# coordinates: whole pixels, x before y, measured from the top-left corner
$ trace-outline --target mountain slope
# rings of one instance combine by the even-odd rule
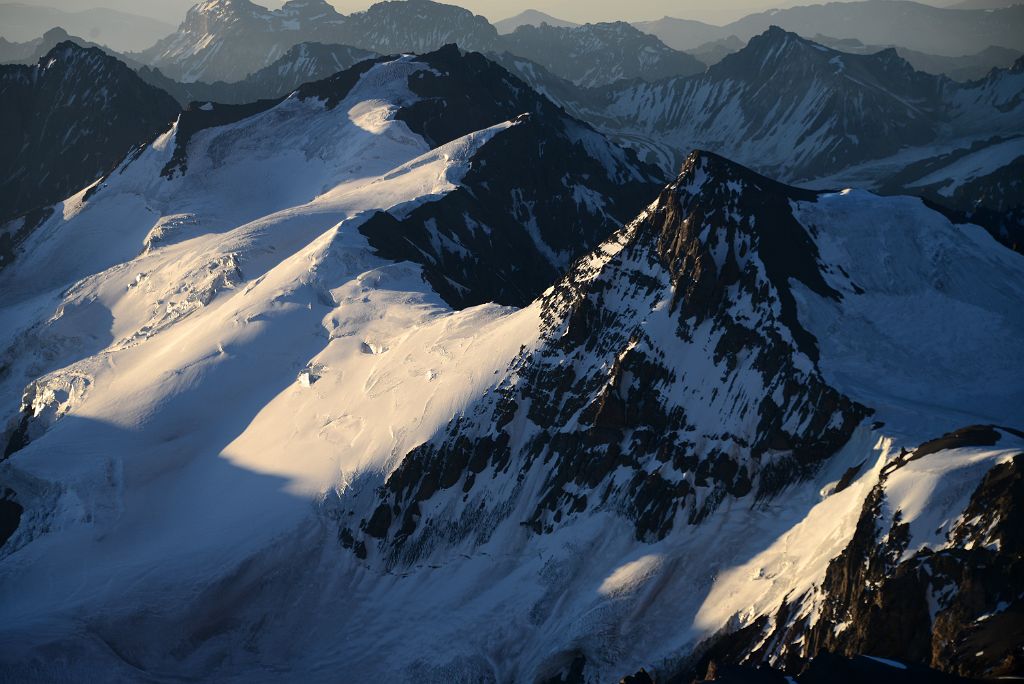
[[[342,16],[320,0],[309,5],[293,0],[276,13],[245,0],[209,0],[196,6],[176,33],[141,55],[142,59],[175,81],[237,81],[271,64],[297,43],[310,41],[348,45],[378,54],[425,53],[453,43],[463,49],[491,53],[507,51],[546,65],[560,76],[583,85],[601,85],[627,78],[657,79],[662,77],[700,73],[705,66],[693,57],[668,48],[657,39],[621,22],[567,27],[523,25],[508,35],[501,35],[486,19],[462,8],[426,0],[379,1],[364,11]],[[315,19],[313,6],[324,5]],[[571,58],[564,59],[567,44]]]
[[[818,254],[799,225],[794,222],[777,186],[711,155],[693,155],[675,184],[665,190],[655,205],[590,258],[581,261],[540,303],[543,345],[511,367],[508,382],[472,413],[460,418],[443,437],[410,453],[384,486],[384,501],[361,526],[368,537],[395,543],[391,562],[412,563],[431,551],[437,537],[458,545],[466,537],[485,540],[502,521],[500,511],[518,511],[517,520],[537,533],[551,532],[594,510],[620,510],[635,523],[637,540],[658,541],[679,525],[706,520],[727,497],[765,498],[810,472],[844,445],[867,412],[827,386],[816,370],[817,344],[798,323],[792,292],[772,285],[795,279],[825,298],[842,298],[817,273]],[[455,508],[442,500],[451,489],[464,507],[480,511],[480,529],[465,519],[452,529],[449,520]],[[772,236],[756,230],[772,224]],[[519,502],[521,490],[533,499]],[[735,226],[729,217],[744,217]]]
[[[171,97],[145,83],[127,66],[96,48],[82,48],[70,42],[62,42],[33,66],[12,65],[0,67],[0,96],[7,105],[0,116],[5,134],[0,144],[3,149],[0,192],[0,221],[52,203],[88,185],[111,170],[133,148],[148,141],[170,126],[180,109]],[[8,260],[12,236],[27,226],[4,228],[4,262]]]
[[[502,604],[504,619],[543,632],[517,653],[520,674],[533,679],[583,670],[583,681],[605,681],[642,667],[662,678],[691,679],[705,671],[709,655],[727,663],[771,664],[795,675],[806,660],[822,652],[871,653],[971,676],[1011,672],[1020,647],[976,626],[990,615],[1015,621],[1017,541],[998,542],[1021,521],[1014,497],[1024,433],[1010,429],[972,428],[935,440],[945,426],[979,415],[1019,424],[1020,369],[1014,369],[1012,338],[1024,325],[1016,305],[1022,293],[995,295],[1024,263],[974,226],[956,226],[914,198],[880,198],[864,193],[815,194],[780,186],[711,155],[691,155],[681,176],[648,211],[584,261],[534,307],[541,319],[541,338],[518,356],[495,388],[402,462],[371,495],[370,483],[353,482],[352,507],[339,511],[340,539],[357,557],[430,586],[423,567],[455,583],[461,558],[538,553],[538,588],[513,573],[505,581],[533,599],[519,611]],[[942,323],[951,315],[989,322],[997,338],[949,344],[958,334]],[[893,320],[934,338],[898,341]],[[941,651],[968,634],[978,646]],[[921,564],[927,566],[911,584],[900,575]],[[959,392],[942,394],[951,373]],[[979,284],[978,268],[994,268]],[[1000,502],[978,519],[985,502]]]
[[[646,83],[635,82],[579,95],[580,104],[568,103],[571,109],[593,123],[657,154],[664,169],[675,167],[687,148],[697,146],[716,150],[784,179],[805,179],[823,175],[864,160],[891,155],[905,146],[929,143],[940,134],[943,109],[943,81],[914,71],[891,51],[865,56],[840,54],[775,27],[709,69],[705,75]]]
[[[844,54],[774,27],[697,77],[664,79],[653,83],[623,82],[599,89],[580,89],[529,61],[503,55],[502,63],[545,95],[670,173],[694,145],[727,155],[787,181],[812,181],[820,188],[851,184],[880,190],[891,186],[887,179],[901,175],[907,166],[997,137],[1014,138],[1021,134],[1024,88],[1018,67],[993,71],[983,80],[963,84],[915,71],[891,49],[870,55]]]
[[[128,158],[115,174],[55,207],[21,249],[7,284],[12,302],[68,287],[80,279],[130,259],[141,249],[146,252],[228,226],[252,229],[252,222],[312,203],[295,221],[321,226],[321,233],[348,215],[351,232],[368,235],[368,248],[420,264],[430,280],[443,263],[445,294],[457,307],[490,301],[513,302],[532,299],[550,283],[547,273],[564,271],[572,260],[617,225],[616,215],[627,216],[639,209],[657,188],[645,167],[478,55],[450,48],[419,58],[368,61],[281,99],[236,106],[204,104],[182,114],[176,125],[150,148]],[[371,195],[375,183],[403,188],[402,177],[421,178],[416,159],[436,148],[427,158],[434,166],[448,160],[457,167],[449,181],[444,174],[432,186],[410,186],[419,193],[393,205],[378,205],[389,197],[385,194],[357,212],[348,208],[349,185]],[[561,153],[549,172],[566,185],[565,199],[548,197],[535,169],[548,148]],[[428,231],[415,254],[392,255],[397,246],[382,237],[388,222],[400,221],[407,238],[419,242],[418,230]],[[205,298],[189,291],[153,321],[175,320]],[[219,255],[215,272],[231,280],[236,256]],[[476,97],[491,104],[486,108],[462,108],[463,98]],[[461,110],[462,118],[446,114],[438,127],[438,113]],[[432,212],[416,211],[419,203],[430,203]],[[76,243],[71,251],[54,234]],[[325,228],[319,214],[336,217]],[[139,325],[143,336],[158,323]],[[486,90],[478,93],[466,90],[467,83]],[[306,229],[297,228],[293,240],[300,240]],[[515,154],[505,154],[507,144],[516,147]],[[126,238],[112,240],[112,229]]]
[[[530,59],[579,86],[590,87],[605,85],[621,80],[639,78],[651,80],[672,76],[684,76],[703,72],[705,66],[692,56],[670,49],[654,36],[648,35],[623,22],[568,27],[523,25],[502,38],[502,47],[512,54]]]
[[[1022,443],[1011,431],[925,445],[965,424],[1020,425],[1024,400],[1016,342],[1024,331],[1024,262],[975,226],[954,224],[916,199],[796,190],[705,152],[689,157],[684,174],[635,220],[576,261],[569,275],[544,293],[525,269],[506,269],[539,299],[520,310],[487,305],[452,310],[435,290],[430,268],[441,258],[445,274],[548,259],[565,231],[583,252],[587,222],[607,219],[591,200],[645,169],[480,60],[449,49],[434,55],[377,60],[306,87],[280,102],[198,108],[92,192],[67,199],[0,277],[3,365],[0,388],[10,440],[0,470],[5,484],[0,572],[0,662],[13,679],[51,679],[101,671],[128,678],[250,681],[271,672],[293,680],[533,681],[576,671],[584,681],[612,681],[643,668],[661,678],[677,675],[737,633],[736,661],[759,657],[758,642],[741,642],[799,600],[795,617],[845,615],[830,567],[856,567],[866,502],[882,487],[881,528],[900,507],[913,554],[927,546],[954,556],[975,538],[972,491],[997,491]],[[543,212],[499,227],[531,252],[487,251],[481,230],[449,208],[517,216],[508,178],[526,193],[551,182],[536,169],[569,160],[557,173],[583,183],[577,223]],[[405,226],[418,248],[415,262],[398,261],[370,243],[381,211]],[[963,612],[969,593],[936,596],[936,619],[955,627],[999,609],[986,597]],[[1015,507],[988,510],[1001,531],[1019,529]],[[966,577],[1002,555],[991,549],[964,563]],[[485,279],[460,278],[449,297],[491,286]],[[980,674],[993,663],[982,658],[963,671]],[[918,630],[942,635],[928,615]],[[807,619],[808,635],[832,626]]]

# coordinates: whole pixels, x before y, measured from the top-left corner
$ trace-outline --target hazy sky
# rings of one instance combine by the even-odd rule
[[[457,0],[449,3],[460,5],[495,21],[509,17],[527,9],[537,9],[567,20],[580,22],[622,19],[631,21],[661,18],[667,16],[699,20],[717,24],[727,23],[750,13],[775,8],[806,4],[817,4],[812,0],[521,0]],[[17,0],[25,4],[55,7],[68,10],[105,7],[158,18],[176,24],[180,22],[188,8],[198,0]],[[348,13],[364,9],[374,0],[330,0],[341,12]],[[283,0],[253,0],[258,4],[278,8]],[[936,0],[928,4],[952,4],[955,0]]]

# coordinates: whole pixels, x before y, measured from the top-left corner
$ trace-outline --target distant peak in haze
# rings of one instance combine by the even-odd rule
[[[579,26],[579,24],[554,17],[538,10],[532,9],[528,9],[515,16],[499,21],[494,24],[500,34],[506,34],[514,31],[521,26],[525,25],[538,26],[545,24],[556,27],[569,28]]]

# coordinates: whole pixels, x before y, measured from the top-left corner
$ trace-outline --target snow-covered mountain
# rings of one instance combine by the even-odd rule
[[[142,61],[161,70],[167,76],[184,82],[203,81],[239,81],[253,72],[270,65],[295,45],[302,42],[338,43],[336,38],[345,20],[326,0],[288,0],[281,9],[273,11],[247,0],[203,0],[192,8],[176,32],[138,55]]]
[[[347,45],[380,54],[425,53],[449,44],[484,53],[511,52],[547,66],[563,78],[585,85],[601,85],[625,78],[655,79],[667,76],[703,72],[704,65],[691,56],[672,50],[656,39],[622,22],[569,27],[523,25],[510,35],[501,35],[485,18],[460,7],[424,0],[388,0],[347,16],[340,15],[323,0],[293,0],[277,11],[270,11],[247,0],[207,0],[193,8],[178,32],[141,54],[140,58],[172,79],[187,82],[237,81],[271,64],[295,44],[311,41]]]
[[[447,48],[429,55],[372,59],[278,100],[242,105],[200,104],[103,181],[60,202],[0,274],[0,402],[7,446],[0,467],[0,670],[14,680],[72,678],[101,671],[110,679],[445,681],[534,681],[574,672],[584,681],[612,681],[637,671],[688,679],[713,656],[720,662],[770,663],[790,673],[848,629],[858,650],[980,676],[1004,674],[1020,646],[993,638],[1018,611],[1019,469],[1024,379],[1016,351],[1024,329],[1024,261],[975,225],[957,224],[916,198],[805,191],[782,185],[708,152],[689,155],[679,178],[658,195],[649,169],[482,57]],[[993,571],[1001,574],[980,593],[974,587]],[[947,656],[948,643],[973,645]]]
[[[327,45],[319,43],[300,43],[290,49],[272,64],[251,74],[241,81],[230,83],[206,83],[202,82],[182,83],[169,78],[157,69],[144,66],[138,69],[139,76],[148,83],[169,93],[184,106],[192,102],[210,101],[227,104],[243,104],[265,99],[276,99],[293,91],[303,84],[324,79],[336,73],[347,69],[362,61],[376,57],[376,53],[343,45]]]
[[[147,141],[172,123],[180,108],[169,95],[144,83],[129,67],[96,48],[82,48],[71,42],[61,42],[33,65],[0,65],[0,130],[0,222],[51,204],[111,171],[133,147]],[[0,267],[6,263],[12,247],[42,214],[0,227]]]
[[[648,153],[666,169],[677,168],[689,149],[699,147],[719,151],[773,175],[792,180],[817,177],[864,160],[888,156],[906,146],[928,144],[939,135],[943,88],[941,80],[915,72],[892,51],[871,55],[848,55],[823,47],[775,27],[709,69],[706,73],[688,78],[672,78],[650,83],[635,81],[597,90],[560,93],[541,87],[573,111]]]
[[[562,81],[541,67],[511,58],[502,62],[532,85],[580,117],[632,147],[667,171],[676,168],[690,148],[699,147],[716,151],[790,182],[829,178],[862,164],[899,159],[915,149],[918,159],[999,134],[1012,135],[1022,133],[1024,86],[1017,67],[993,71],[984,81],[962,84],[916,71],[891,49],[870,55],[852,55],[833,50],[774,27],[700,75],[653,82],[625,82],[601,89],[582,90]],[[895,171],[875,169],[872,182],[877,183]]]
[[[673,76],[686,76],[703,72],[706,65],[690,55],[671,49],[654,36],[643,32],[624,22],[615,22],[563,27],[546,24],[535,26],[527,24],[502,37],[502,48],[515,55],[527,58],[579,86],[592,87],[607,85],[625,79],[640,79],[651,81]]]
[[[265,72],[271,86],[330,72],[279,97],[224,105],[203,98],[152,132],[99,181],[84,177],[64,200],[11,225],[0,288],[0,680],[303,681],[689,681],[720,670],[809,683],[923,669],[988,679],[1020,673],[1024,502],[1024,259],[966,218],[1019,205],[1021,65],[965,87],[915,72],[892,53],[852,57],[774,29],[703,75],[585,90],[518,56],[500,59],[549,94],[640,148],[672,156],[693,135],[787,174],[847,173],[851,162],[900,189],[945,199],[956,212],[916,197],[802,189],[773,180],[713,152],[687,152],[673,181],[482,55],[447,46],[424,55],[361,57],[335,45],[298,45]],[[42,102],[40,111],[1,110],[21,125],[89,126],[95,143],[126,127],[132,101],[164,97],[103,53],[64,44],[39,65],[4,72],[16,101]],[[292,1],[266,21],[303,23],[321,4]],[[231,26],[227,13],[254,7],[222,0],[202,5]],[[387,32],[397,42],[428,36],[426,14],[417,33]],[[70,121],[46,120],[67,105],[86,107]],[[408,17],[394,2],[364,16]],[[324,9],[328,25],[350,24]]]

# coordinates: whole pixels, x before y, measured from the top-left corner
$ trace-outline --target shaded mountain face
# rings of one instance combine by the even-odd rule
[[[707,43],[728,38],[730,34],[721,27],[694,20],[689,20],[670,17],[664,17],[658,20],[632,23],[641,31],[656,36],[666,44],[674,49],[684,51],[691,51]]]
[[[692,55],[709,66],[716,64],[729,55],[742,49],[747,44],[735,36],[729,36],[729,37],[705,43],[687,51]]]
[[[531,60],[579,86],[588,87],[602,86],[624,79],[640,79],[651,81],[670,76],[685,76],[704,72],[705,65],[692,56],[673,50],[652,35],[646,34],[623,22],[568,27],[523,25],[502,39],[502,47],[511,53]]]
[[[542,68],[509,62],[510,68],[578,116],[634,148],[667,171],[675,167],[691,147],[709,148],[751,165],[760,171],[794,182],[829,177],[856,165],[888,158],[910,148],[925,150],[971,137],[988,138],[997,133],[1019,133],[1022,88],[1014,69],[996,71],[983,81],[963,85],[916,71],[892,49],[869,55],[845,54],[774,27],[697,77],[665,79],[654,83],[627,82],[589,91],[570,88]]]
[[[856,38],[865,43],[879,45],[900,45],[909,49],[934,55],[957,56],[975,53],[994,45],[1024,51],[1024,7],[1016,5],[994,10],[958,10],[941,8],[904,0],[869,0],[852,4],[832,3],[791,8],[754,14],[723,27],[727,32],[748,39],[775,25],[801,35],[836,35],[836,26],[842,26],[844,32],[837,38]]]
[[[232,83],[207,83],[201,82],[181,83],[167,77],[157,69],[144,66],[137,71],[144,81],[169,93],[184,107],[192,102],[215,102],[227,104],[243,104],[265,99],[276,99],[293,91],[303,84],[324,79],[336,73],[350,68],[360,62],[377,57],[376,53],[342,45],[326,45],[319,43],[300,43],[290,49],[272,64],[248,76],[241,81]]]
[[[53,49],[34,66],[11,65],[0,67],[0,97],[5,103],[0,119],[3,131],[0,177],[0,219],[7,219],[58,201],[78,191],[112,170],[127,153],[170,127],[180,110],[176,102],[167,94],[146,84],[127,66],[96,48],[83,48],[65,41]],[[26,227],[8,227],[4,235],[6,256]]]
[[[793,217],[789,201],[814,201],[814,194],[783,187],[714,155],[703,153],[689,156],[681,176],[639,218],[582,261],[540,301],[542,343],[513,362],[501,387],[450,424],[448,430],[407,456],[381,489],[381,503],[357,530],[343,529],[346,540],[362,534],[361,549],[373,546],[376,538],[388,563],[411,564],[440,544],[484,543],[513,510],[534,533],[549,533],[600,510],[616,510],[633,522],[638,540],[657,541],[681,525],[701,523],[729,498],[767,498],[813,472],[843,445],[869,411],[830,387],[819,374],[817,342],[799,323],[789,282],[797,281],[823,297],[840,300],[845,295],[826,284],[819,271],[820,256],[808,233]],[[456,522],[448,516],[461,507],[475,513]]]
[[[490,302],[526,306],[562,274],[582,251],[595,246],[657,194],[658,170],[637,161],[635,156],[612,146],[589,126],[573,119],[497,65],[478,54],[464,54],[452,45],[421,59],[429,67],[409,79],[409,89],[420,98],[395,116],[432,145],[441,145],[504,120],[515,119],[517,125],[482,148],[459,188],[439,200],[399,216],[380,214],[359,228],[384,258],[419,262],[433,288],[450,304],[459,308]],[[558,162],[538,165],[540,158]]]

